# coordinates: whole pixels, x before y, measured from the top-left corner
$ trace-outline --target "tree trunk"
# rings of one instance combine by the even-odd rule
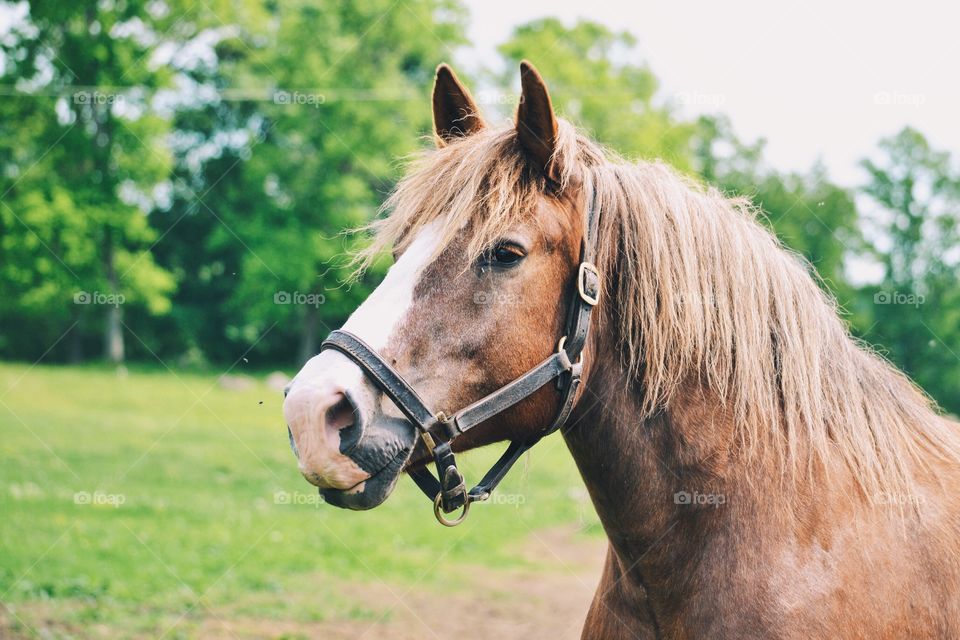
[[[123,364],[125,355],[124,341],[121,322],[122,316],[122,311],[119,305],[112,305],[108,307],[108,311],[105,329],[105,356],[110,363],[117,364]]]
[[[301,334],[299,352],[299,362],[305,362],[316,354],[317,346],[317,341],[316,337],[319,320],[319,310],[314,306],[309,304],[304,307],[305,311],[301,326]]]
[[[114,262],[112,239],[109,229],[104,244],[104,258],[106,274],[111,296],[107,301],[109,305],[106,318],[104,338],[105,358],[113,364],[123,364],[125,355],[124,340],[122,329],[122,312],[120,304],[119,283]]]
[[[83,359],[82,340],[82,328],[80,320],[82,316],[80,312],[75,312],[74,315],[75,322],[70,330],[70,334],[68,337],[67,359],[69,364],[77,365],[81,363]]]

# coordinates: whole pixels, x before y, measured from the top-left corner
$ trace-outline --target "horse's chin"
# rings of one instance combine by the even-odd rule
[[[392,492],[400,475],[398,475],[382,483],[378,478],[372,478],[353,489],[348,490],[330,489],[320,489],[320,494],[326,503],[341,508],[360,511],[375,508],[384,502]]]
[[[369,471],[371,476],[350,489],[320,488],[320,494],[327,503],[337,507],[353,510],[367,510],[379,506],[390,496],[411,456],[416,441],[415,430],[409,422],[398,420],[389,420],[370,427],[358,446],[348,454],[360,467]]]

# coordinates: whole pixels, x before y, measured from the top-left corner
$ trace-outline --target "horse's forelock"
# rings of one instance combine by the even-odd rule
[[[436,219],[441,221],[441,238],[437,250],[437,256],[466,230],[468,257],[476,257],[507,229],[534,216],[538,200],[550,189],[565,188],[578,168],[578,151],[584,141],[568,123],[561,121],[555,153],[559,184],[550,185],[532,169],[519,144],[515,128],[486,129],[450,142],[439,149],[425,149],[412,156],[407,173],[381,208],[381,217],[360,230],[372,234],[372,242],[357,254],[354,264],[362,269],[369,265],[376,256],[389,249],[403,250],[408,239],[416,236],[417,231]]]

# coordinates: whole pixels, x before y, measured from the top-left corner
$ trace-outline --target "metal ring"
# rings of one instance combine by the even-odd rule
[[[435,517],[440,524],[447,527],[455,527],[464,521],[467,516],[471,502],[471,501],[468,495],[462,508],[461,514],[456,519],[446,519],[441,510],[441,502],[442,496],[439,492],[434,499],[434,511]]]

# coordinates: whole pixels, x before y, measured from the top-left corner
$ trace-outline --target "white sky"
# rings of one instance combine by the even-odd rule
[[[960,155],[960,8],[952,2],[921,0],[910,2],[853,2],[816,0],[800,3],[753,0],[632,2],[552,0],[470,0],[469,38],[476,45],[459,53],[457,62],[470,70],[499,64],[494,48],[508,38],[514,26],[539,17],[556,16],[569,25],[579,18],[589,18],[613,29],[630,31],[639,41],[639,60],[646,60],[661,83],[661,97],[683,102],[682,114],[717,111],[729,114],[738,135],[747,142],[765,136],[768,160],[777,168],[805,170],[820,156],[836,182],[853,187],[864,181],[856,162],[874,150],[876,141],[908,124],[922,131],[934,146]]]
[[[858,186],[864,178],[856,162],[874,151],[877,140],[908,124],[921,130],[935,147],[951,151],[960,162],[960,7],[945,0],[915,0],[911,2],[822,0],[784,2],[756,0],[623,1],[599,0],[466,0],[471,12],[467,35],[474,45],[458,52],[456,63],[471,71],[499,66],[495,46],[508,39],[515,26],[543,16],[556,16],[569,25],[583,17],[632,34],[639,40],[637,62],[647,61],[661,83],[660,99],[678,103],[682,115],[719,111],[729,115],[738,135],[748,143],[762,136],[768,140],[766,158],[778,169],[807,170],[818,157],[824,160],[834,181],[846,186]],[[0,12],[0,33],[10,24],[10,11]]]

